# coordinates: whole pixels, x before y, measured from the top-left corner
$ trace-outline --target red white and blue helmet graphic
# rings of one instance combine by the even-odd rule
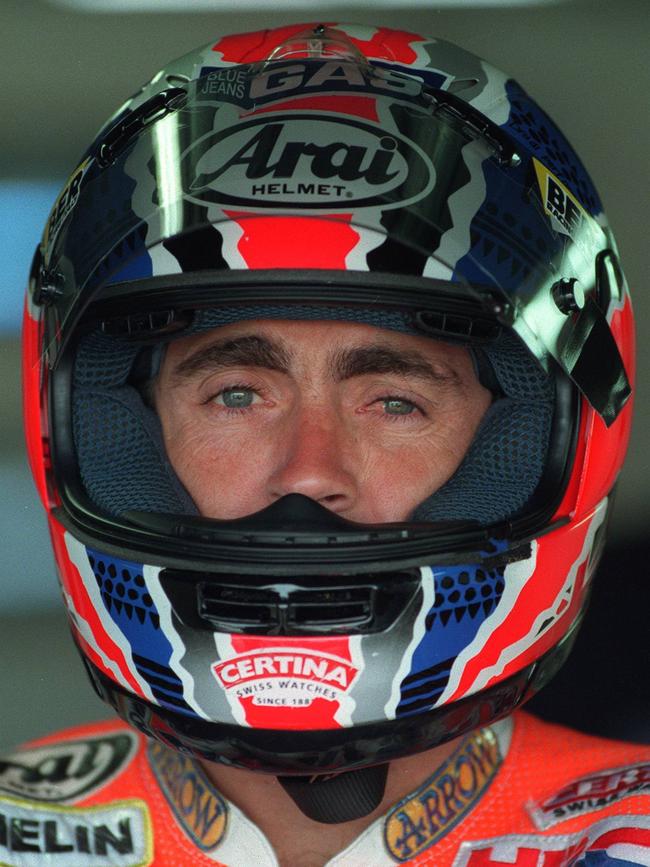
[[[30,463],[46,509],[71,630],[98,692],[134,725],[174,746],[235,765],[279,773],[315,773],[354,768],[422,750],[509,712],[542,685],[564,659],[580,621],[601,549],[610,501],[629,435],[634,364],[633,320],[628,291],[598,194],[577,155],[558,128],[515,81],[477,57],[443,40],[385,28],[329,23],[305,24],[220,38],[165,67],[104,126],[57,199],[34,260],[26,304],[24,342],[25,412]],[[468,346],[493,385],[494,401],[458,471],[401,525],[355,525],[294,499],[234,522],[201,517],[166,458],[158,420],[144,398],[137,377],[174,338],[260,317],[357,322]]]

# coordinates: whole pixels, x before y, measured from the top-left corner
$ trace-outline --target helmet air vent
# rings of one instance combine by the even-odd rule
[[[343,31],[320,24],[291,36],[286,40],[278,45],[268,56],[266,63],[274,61],[283,61],[296,58],[314,60],[338,60],[343,62],[354,63],[363,67],[368,65],[367,58]]]
[[[492,342],[498,337],[502,330],[499,324],[492,320],[434,311],[417,311],[414,316],[418,329],[429,335],[436,335],[448,340],[456,338],[465,341],[470,340],[474,342]]]
[[[157,94],[121,119],[107,134],[100,144],[97,154],[97,163],[104,168],[112,164],[125,149],[131,140],[137,136],[144,128],[161,119],[171,112],[179,108],[185,101],[187,94],[185,89],[181,87],[172,87]]]
[[[265,634],[297,634],[336,631],[366,631],[374,619],[375,587],[364,586],[284,590],[280,587],[268,589],[255,589],[234,585],[204,585],[199,586],[198,596],[200,616],[219,631],[232,632],[261,632]]]
[[[229,575],[194,573],[166,570],[161,575],[161,582],[177,616],[187,626],[225,633],[270,635],[367,634],[386,631],[395,623],[416,598],[421,585],[420,569],[410,569],[388,573],[374,573],[356,577],[354,584],[348,576],[310,575],[281,580],[251,575]]]

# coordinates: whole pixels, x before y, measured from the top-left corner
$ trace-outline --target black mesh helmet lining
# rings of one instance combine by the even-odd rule
[[[146,406],[139,392],[126,382],[140,346],[96,332],[82,339],[77,355],[73,383],[73,429],[79,467],[83,484],[92,501],[110,514],[117,515],[130,509],[151,512],[179,512],[198,514],[196,507],[174,471],[166,455],[159,419],[153,410]]]
[[[171,467],[165,452],[159,420],[128,380],[140,346],[96,331],[82,339],[78,349],[73,382],[73,427],[81,478],[91,501],[114,516],[129,510],[198,514],[196,507]],[[507,518],[524,506],[541,479],[549,443],[554,400],[553,384],[516,336],[504,333],[495,343],[482,347],[504,394],[490,407],[462,464],[452,478],[419,506],[413,517],[423,520],[475,519],[487,523]],[[406,313],[350,308],[320,308],[313,305],[269,306],[256,308],[228,308],[199,311],[190,332],[195,333],[246,319],[275,318],[351,321],[423,336]]]
[[[509,517],[523,507],[535,490],[542,476],[549,445],[554,402],[554,390],[552,382],[517,338],[504,332],[498,340],[483,349],[492,367],[503,394],[488,410],[462,463],[450,480],[417,508],[414,517],[427,520],[472,519],[487,523]]]
[[[198,310],[193,325],[186,333],[194,333],[251,319],[329,320],[371,325],[380,328],[402,332],[422,337],[422,333],[407,314],[398,311],[337,306],[328,307],[305,304],[285,305],[266,304],[258,306]]]

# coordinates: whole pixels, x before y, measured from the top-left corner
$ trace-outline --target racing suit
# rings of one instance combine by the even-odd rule
[[[438,867],[604,867],[650,865],[650,747],[605,740],[542,722],[522,711],[508,719],[468,734],[451,756],[413,791],[371,824],[354,842],[328,862],[328,867],[381,867],[398,864]],[[270,867],[279,863],[267,839],[234,803],[228,802],[208,779],[196,760],[149,740],[118,720],[75,728],[28,744],[0,761],[0,864],[15,867],[133,867],[137,865],[227,865],[231,867]]]

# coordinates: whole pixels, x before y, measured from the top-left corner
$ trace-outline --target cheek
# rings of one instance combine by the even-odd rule
[[[246,429],[232,430],[218,434],[211,426],[194,422],[169,426],[164,435],[165,445],[168,457],[178,477],[203,516],[221,519],[231,519],[252,513],[267,504],[264,499],[264,468],[271,464],[270,444],[267,439]]]
[[[366,510],[374,521],[396,521],[407,520],[416,508],[450,479],[462,462],[474,438],[481,420],[491,401],[489,393],[473,404],[473,411],[469,414],[466,407],[448,415],[421,436],[405,439],[402,443],[378,444],[366,454],[367,459],[364,468]]]
[[[382,522],[407,520],[416,508],[451,477],[462,460],[464,454],[442,442],[439,438],[434,438],[396,450],[377,450],[369,459],[366,465],[366,496],[367,510],[373,521]]]

